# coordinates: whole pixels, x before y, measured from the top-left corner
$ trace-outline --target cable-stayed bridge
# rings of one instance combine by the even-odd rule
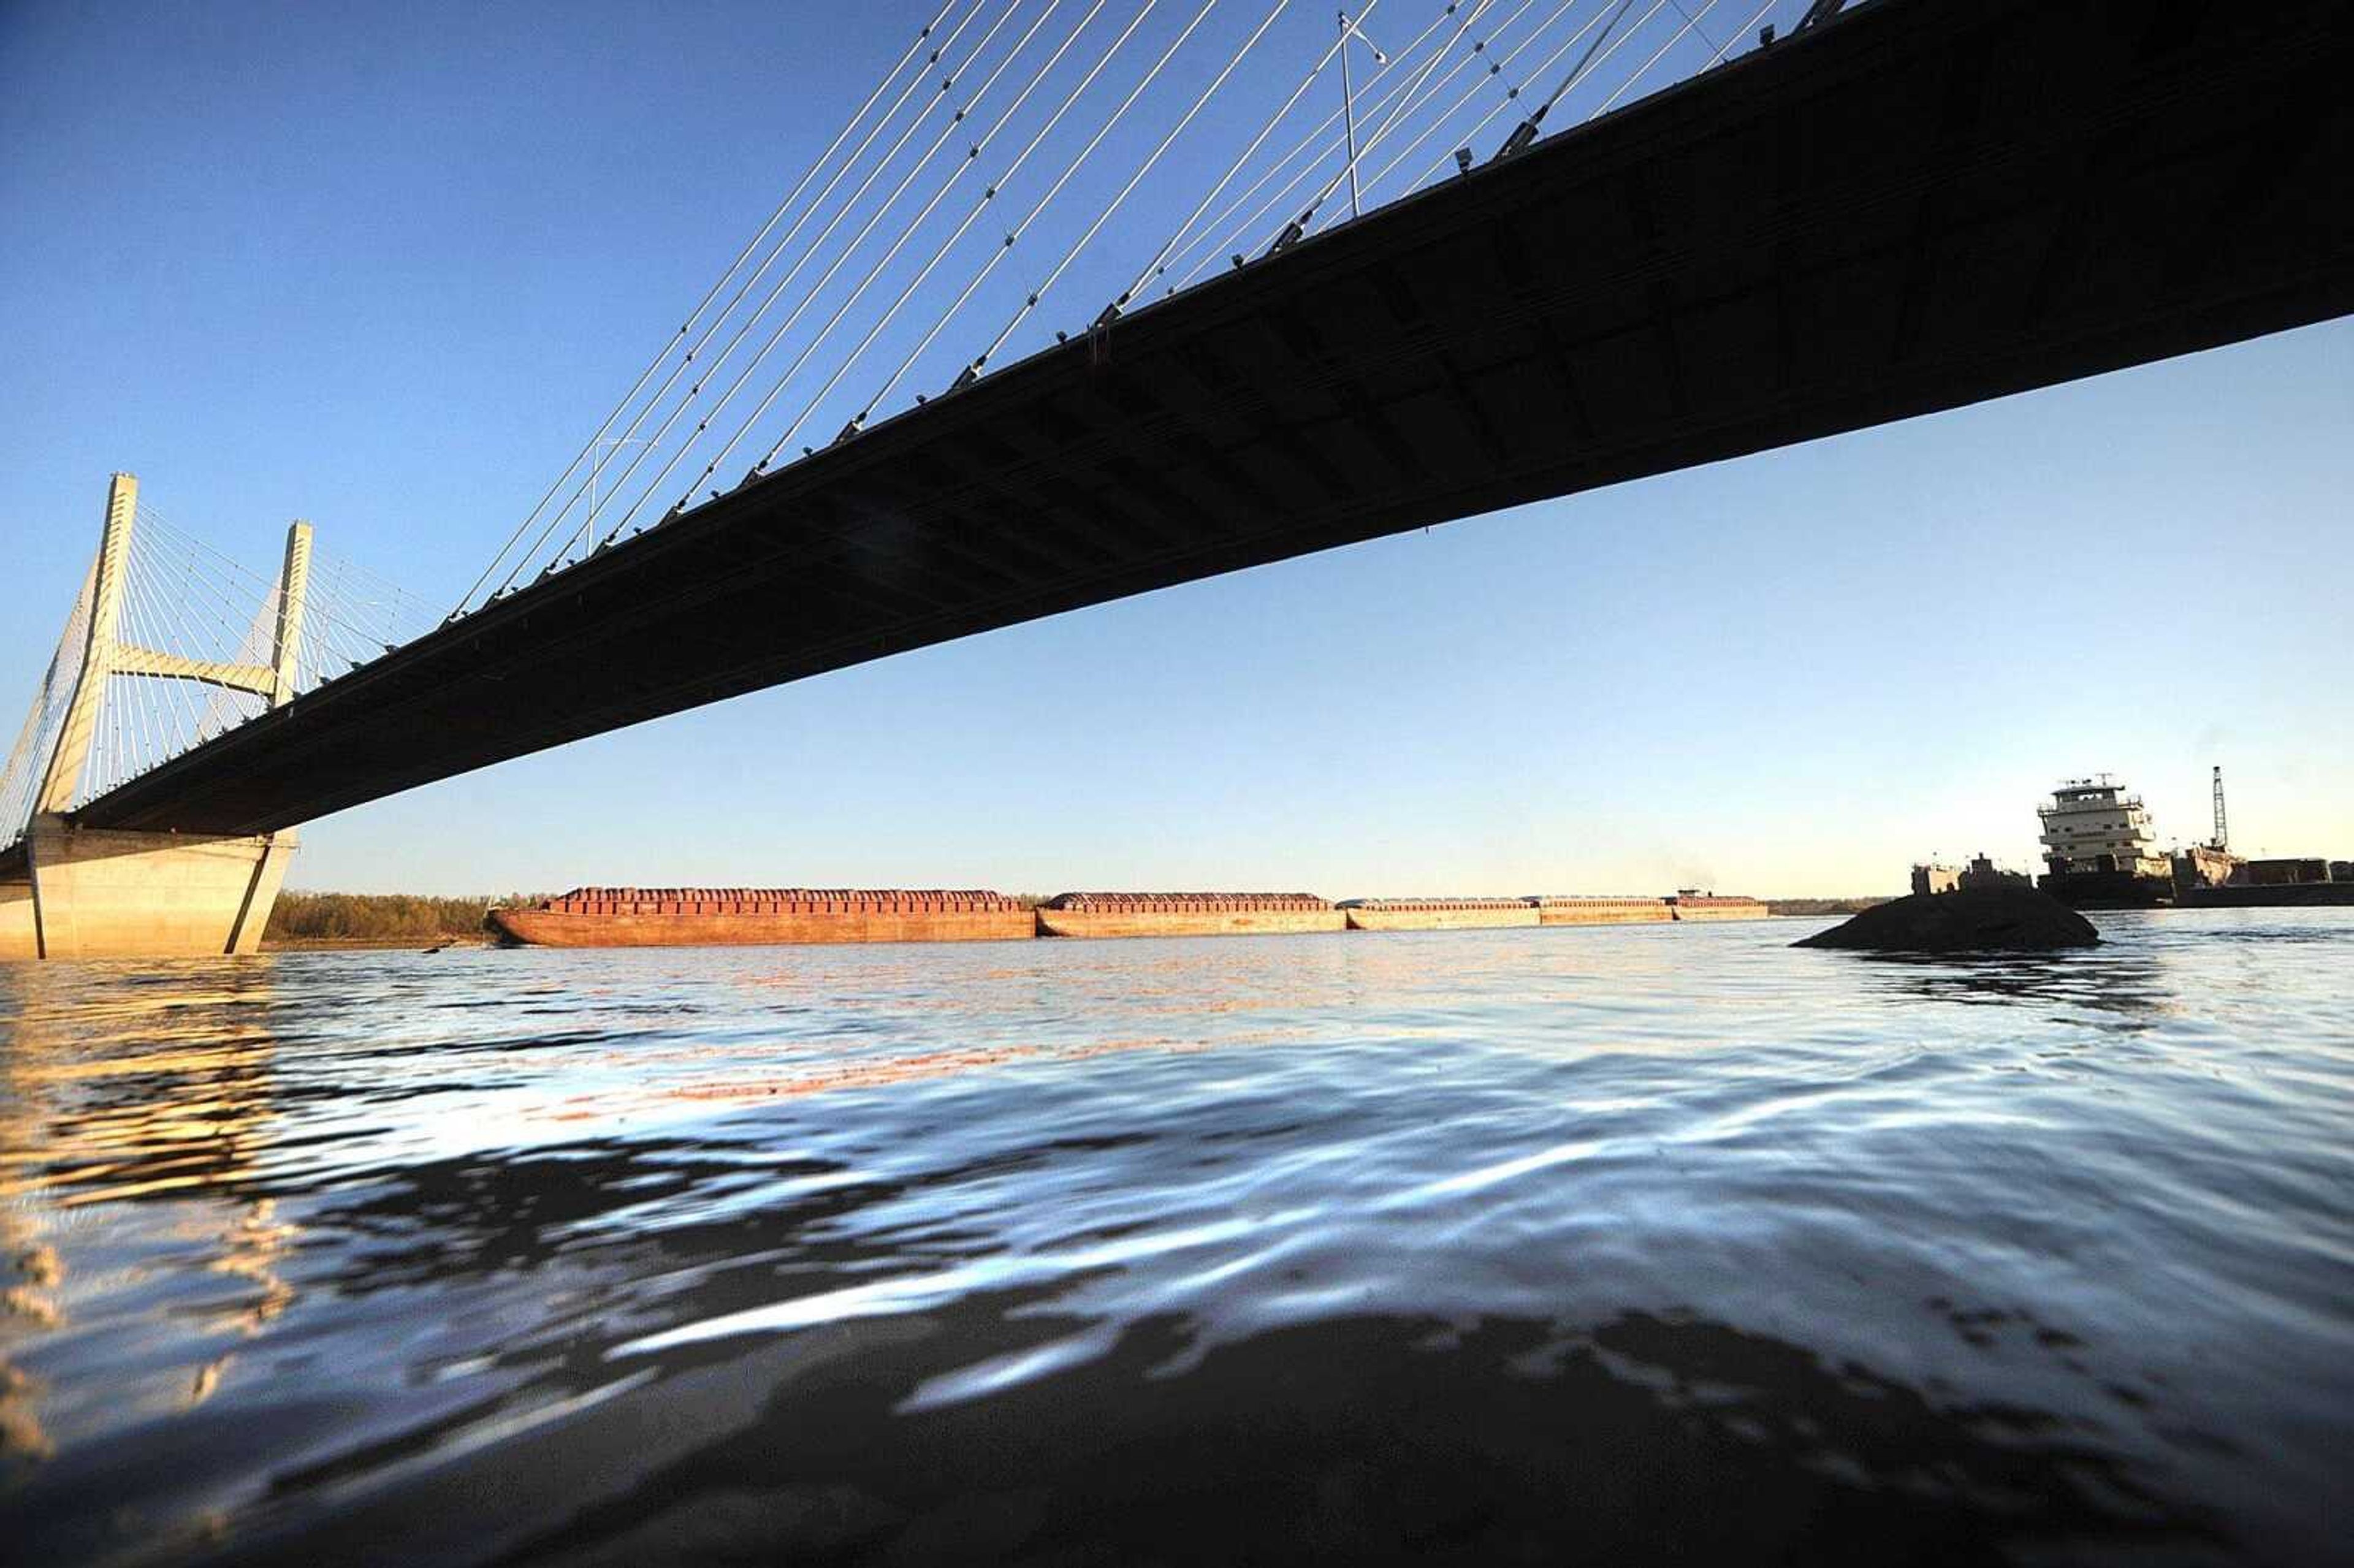
[[[2354,24],[2342,4],[2029,0],[1387,0],[1301,42],[1282,4],[957,0],[938,16],[673,336],[446,620],[411,639],[359,637],[311,681],[278,681],[243,720],[98,747],[116,691],[206,683],[139,668],[144,640],[100,638],[106,549],[0,791],[0,885],[1,950],[91,951],[236,948],[256,934],[275,883],[260,868],[182,944],[136,935],[165,853],[282,865],[283,831],[322,814],[575,738],[897,652],[1227,570],[2182,354],[2354,312]],[[1097,244],[1114,213],[1143,211],[1168,238],[1119,263],[1104,303],[1054,291]],[[214,662],[277,670],[286,641]]]

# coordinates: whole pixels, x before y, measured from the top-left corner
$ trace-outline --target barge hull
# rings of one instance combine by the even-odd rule
[[[2354,906],[2354,883],[2333,882],[2264,885],[2235,885],[2181,889],[2175,895],[2177,907],[2192,908]]]
[[[1364,931],[1439,930],[1499,927],[1527,927],[1540,925],[1539,912],[1533,905],[1515,907],[1420,909],[1350,907],[1345,911],[1349,928]]]
[[[1058,909],[1042,906],[1035,913],[1037,934],[1043,937],[1094,938],[1326,933],[1345,930],[1347,921],[1339,910],[1231,910],[1227,911]]]
[[[1670,923],[1674,919],[1672,911],[1664,898],[1645,899],[1631,898],[1608,900],[1585,900],[1539,905],[1539,924],[1545,927]]]
[[[1001,911],[898,911],[887,909],[780,914],[576,914],[534,909],[493,910],[490,922],[502,938],[521,945],[570,948],[800,945],[860,943],[981,941],[1027,939],[1034,934],[1032,914],[1019,908]]]
[[[2041,889],[2072,908],[2104,910],[2159,907],[2173,901],[2175,894],[2171,880],[2124,871],[2073,871],[2046,874],[2038,880]]]
[[[1679,898],[1672,905],[1673,918],[1679,922],[1702,922],[1763,919],[1769,917],[1771,911],[1765,903],[1751,899],[1722,899],[1699,902]]]

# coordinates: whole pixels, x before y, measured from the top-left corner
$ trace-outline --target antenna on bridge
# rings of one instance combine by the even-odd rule
[[[1341,37],[1339,50],[1343,99],[1346,151],[1351,198],[1351,217],[1361,216],[1361,199],[1352,81],[1348,44],[1352,37],[1362,41],[1371,49],[1375,65],[1387,65],[1387,57],[1350,16],[1345,9],[1337,13]]]

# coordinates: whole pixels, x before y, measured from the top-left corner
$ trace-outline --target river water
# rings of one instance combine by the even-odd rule
[[[2055,958],[1916,962],[1787,948],[1809,923],[904,948],[295,954],[230,962],[0,968],[0,1531],[11,1561],[758,1562],[1833,1561],[2297,1563],[2354,1560],[2354,912],[2248,911],[2103,916],[2107,946]]]

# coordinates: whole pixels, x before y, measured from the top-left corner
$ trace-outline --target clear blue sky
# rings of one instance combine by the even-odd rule
[[[297,886],[460,892],[619,882],[1301,887],[1331,895],[1658,890],[1683,882],[1785,895],[1890,889],[1926,853],[2031,857],[2035,800],[2062,774],[2113,768],[2144,789],[2165,837],[2204,837],[2208,766],[2225,766],[2242,846],[2354,856],[2354,737],[2344,684],[2354,669],[2354,325],[2342,323],[2034,395],[1324,555],[1025,626],[729,702],[350,811],[306,828]],[[440,601],[455,596],[920,21],[912,5],[75,5],[0,6],[0,543],[12,607],[0,626],[0,699],[27,702],[94,545],[107,473],[133,469],[157,510],[261,567],[292,515],[314,520],[323,544]],[[1060,324],[1086,317],[1169,219],[1152,206],[1061,302]],[[1224,163],[1181,147],[1169,173],[1203,189]],[[1294,64],[1236,86],[1279,92]]]

